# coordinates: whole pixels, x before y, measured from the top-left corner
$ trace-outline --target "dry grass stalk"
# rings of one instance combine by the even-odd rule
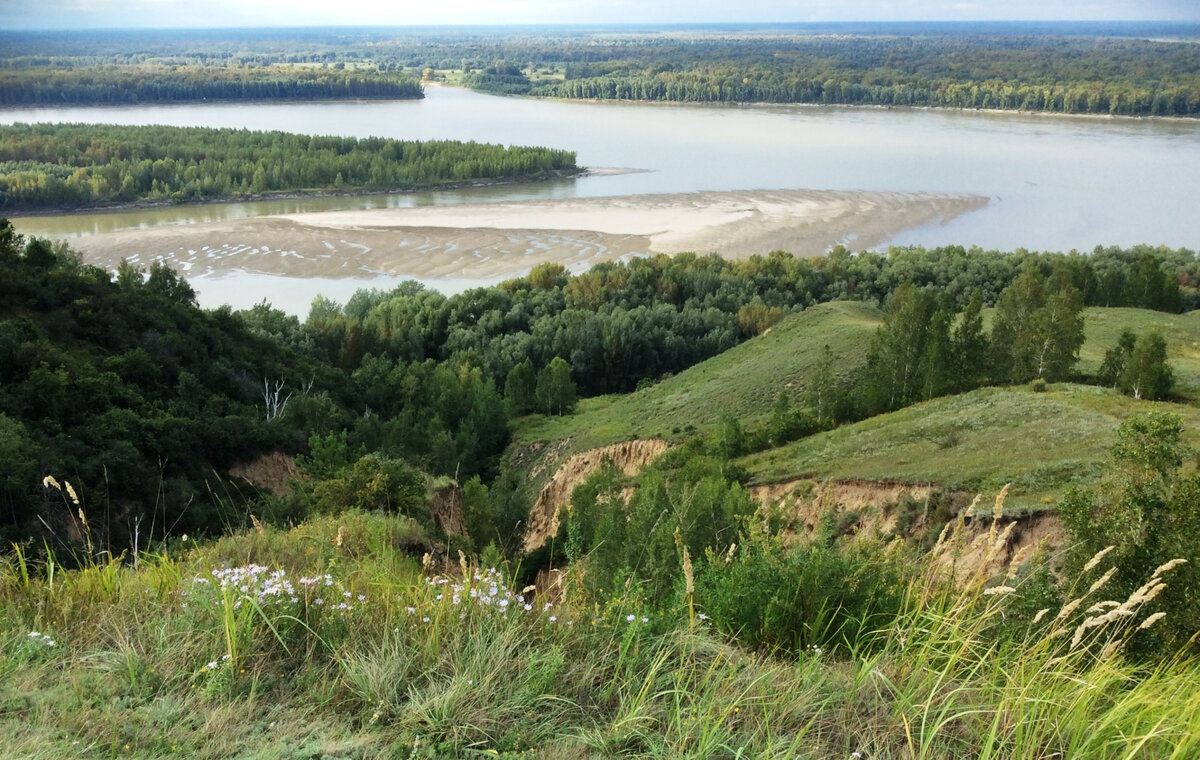
[[[1139,630],[1144,630],[1149,628],[1159,620],[1165,617],[1167,613],[1159,611],[1151,615],[1139,626]]]
[[[1111,568],[1091,585],[1086,595],[1090,595],[1105,585],[1112,577],[1116,571],[1116,567]]]
[[[1095,568],[1103,558],[1105,556],[1116,548],[1115,545],[1111,545],[1097,552],[1083,567],[1083,572],[1087,572]]]

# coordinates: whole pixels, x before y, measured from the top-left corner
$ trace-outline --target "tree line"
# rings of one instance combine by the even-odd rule
[[[526,31],[431,30],[404,32],[375,30],[183,32],[153,37],[127,31],[102,40],[84,33],[53,36],[15,33],[0,37],[0,103],[121,102],[206,98],[420,97],[415,75],[426,70],[463,72],[465,85],[490,92],[576,98],[712,102],[810,103],[1005,109],[1098,114],[1194,116],[1200,114],[1200,49],[1189,26],[1018,24],[1000,25],[892,24],[797,25],[681,35],[577,29]]]
[[[221,100],[303,100],[326,99],[414,99],[423,97],[423,87],[410,74],[375,69],[351,70],[276,65],[258,68],[202,65],[106,65],[76,68],[58,67],[29,67],[0,69],[0,105],[11,106],[78,104],[96,105]]]
[[[407,141],[379,138],[318,137],[291,133],[185,127],[66,124],[17,124],[0,127],[0,208],[28,210],[149,201],[178,202],[289,191],[396,190],[484,179],[518,179],[577,171],[574,152],[455,141]]]

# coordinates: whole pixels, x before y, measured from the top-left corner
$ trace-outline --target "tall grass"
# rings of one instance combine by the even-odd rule
[[[1023,557],[998,579],[971,574],[965,584],[949,586],[950,558],[965,552],[954,530],[910,576],[901,613],[875,633],[871,643],[837,656],[811,649],[786,658],[756,654],[710,631],[686,593],[673,608],[647,609],[632,594],[588,607],[507,587],[503,569],[477,568],[464,559],[443,566],[403,556],[395,547],[411,545],[416,527],[404,518],[348,513],[284,531],[267,527],[142,557],[137,566],[113,560],[53,574],[14,551],[0,563],[0,757],[330,757],[995,758],[1182,758],[1200,756],[1200,664],[1185,657],[1138,663],[1122,649],[1154,615],[1153,589],[1170,581],[1171,568],[1161,569],[1136,598],[1105,599],[1103,558],[1072,584],[1065,600],[1026,614],[1043,589]],[[994,529],[975,553],[997,550],[1008,537]]]

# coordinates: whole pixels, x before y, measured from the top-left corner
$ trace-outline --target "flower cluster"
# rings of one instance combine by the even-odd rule
[[[208,576],[193,577],[193,586],[214,588],[223,595],[231,592],[238,597],[233,605],[235,609],[240,608],[245,600],[250,600],[263,609],[291,609],[302,604],[350,613],[355,607],[355,602],[362,603],[367,600],[361,593],[356,597],[329,574],[298,578],[295,586],[282,569],[271,570],[263,565],[252,564],[244,567],[226,567],[212,570]]]
[[[54,647],[56,644],[55,640],[50,636],[36,631],[31,631],[28,635],[28,639],[33,642],[48,647]]]

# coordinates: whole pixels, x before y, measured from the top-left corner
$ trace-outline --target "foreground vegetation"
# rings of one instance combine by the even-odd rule
[[[978,576],[958,591],[945,587],[936,558],[960,550],[951,538],[918,564],[899,549],[844,547],[857,574],[874,562],[898,587],[860,587],[861,596],[895,599],[889,614],[871,617],[842,642],[809,628],[804,649],[764,657],[721,632],[720,611],[752,589],[709,592],[730,570],[760,562],[767,546],[743,545],[733,565],[677,573],[667,600],[652,605],[638,598],[638,586],[591,606],[569,577],[562,598],[511,587],[506,573],[469,564],[423,565],[395,549],[419,536],[419,528],[403,518],[347,512],[284,531],[266,526],[201,545],[182,539],[156,553],[108,560],[67,571],[8,555],[0,569],[0,716],[7,754],[23,757],[470,757],[1051,758],[1191,758],[1198,749],[1200,706],[1193,687],[1200,665],[1187,658],[1145,663],[1124,652],[1162,624],[1152,603],[1111,596],[1102,582],[1106,562],[1081,572],[1065,600],[1047,600],[1031,569],[1016,566],[999,587]],[[1177,565],[1148,571],[1146,580],[1176,584]],[[1086,607],[1131,611],[1099,623]],[[819,590],[812,576],[795,590],[803,597]]]
[[[27,210],[70,208],[140,202],[181,202],[262,195],[266,193],[400,190],[484,180],[522,180],[577,172],[574,153],[559,150],[450,141],[406,141],[378,138],[316,137],[292,133],[163,126],[112,126],[88,124],[19,124],[0,127],[0,209]]]

